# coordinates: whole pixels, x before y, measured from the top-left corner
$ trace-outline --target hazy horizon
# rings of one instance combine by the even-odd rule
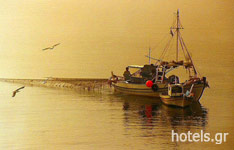
[[[228,59],[233,63],[233,32],[234,21],[233,14],[233,1],[207,0],[188,1],[184,0],[174,0],[170,1],[160,0],[150,0],[146,1],[142,0],[129,1],[123,0],[81,0],[83,1],[71,0],[67,1],[63,0],[53,1],[49,0],[35,1],[23,0],[19,2],[15,0],[10,1],[2,1],[0,18],[1,22],[0,35],[0,65],[1,69],[0,78],[39,78],[51,76],[58,77],[103,78],[109,77],[112,70],[117,74],[121,74],[126,65],[136,64],[141,65],[148,62],[148,59],[143,55],[147,55],[149,46],[153,48],[152,53],[152,57],[159,57],[166,42],[160,43],[161,39],[167,35],[169,36],[169,29],[173,20],[173,13],[180,8],[181,21],[185,29],[182,33],[186,43],[200,72],[202,72],[212,66],[206,66],[208,60],[218,64],[222,64],[223,60]],[[51,51],[42,51],[43,48],[51,46],[57,43],[62,43]],[[230,70],[225,70],[229,75],[234,73]]]

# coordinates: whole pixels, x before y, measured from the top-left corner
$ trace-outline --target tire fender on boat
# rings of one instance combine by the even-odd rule
[[[157,84],[153,84],[153,86],[151,87],[154,92],[156,92],[158,89],[158,85]]]

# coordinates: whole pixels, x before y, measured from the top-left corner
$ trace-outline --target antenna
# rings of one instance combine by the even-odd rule
[[[151,64],[151,48],[149,46],[149,64]]]

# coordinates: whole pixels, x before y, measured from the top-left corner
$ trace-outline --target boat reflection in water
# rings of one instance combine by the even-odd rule
[[[183,126],[199,126],[204,127],[207,123],[207,109],[202,106],[198,102],[194,102],[191,106],[185,108],[181,108],[168,106],[164,104],[159,100],[161,99],[151,100],[150,98],[144,97],[131,96],[127,95],[122,95],[124,96],[118,96],[119,98],[123,100],[123,108],[126,121],[127,120],[135,119],[130,117],[138,117],[138,119],[142,119],[147,121],[148,123],[152,123],[152,125],[157,125],[156,122],[161,123],[165,125],[178,126],[182,125]],[[141,99],[143,100],[138,100]]]
[[[185,108],[171,107],[164,104],[159,99],[153,100],[151,98],[135,96],[123,95],[115,95],[117,99],[122,100],[123,102],[123,120],[125,128],[126,135],[128,135],[131,137],[143,137],[147,139],[150,139],[147,144],[163,143],[167,145],[164,147],[179,147],[178,143],[171,141],[171,136],[172,130],[178,133],[183,133],[181,132],[187,133],[188,131],[193,132],[198,132],[201,130],[206,130],[206,126],[208,121],[208,110],[196,102],[189,106]]]

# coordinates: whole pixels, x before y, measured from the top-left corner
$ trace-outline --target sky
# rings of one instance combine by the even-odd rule
[[[104,78],[109,77],[111,71],[121,75],[127,65],[141,65],[148,62],[147,56],[149,47],[152,49],[152,56],[158,58],[166,44],[166,39],[170,36],[169,30],[174,18],[174,14],[179,8],[181,21],[184,28],[182,34],[189,50],[192,54],[195,64],[200,66],[201,72],[205,72],[208,67],[209,62],[217,63],[221,63],[228,60],[227,65],[234,65],[233,60],[234,53],[233,50],[234,45],[233,41],[234,27],[234,0],[55,0],[11,0],[5,1],[1,0],[0,11],[0,78],[40,78],[53,76],[54,77],[99,78]],[[57,43],[62,43],[52,51],[42,51],[43,48],[51,46]],[[228,72],[232,74],[233,70]]]

